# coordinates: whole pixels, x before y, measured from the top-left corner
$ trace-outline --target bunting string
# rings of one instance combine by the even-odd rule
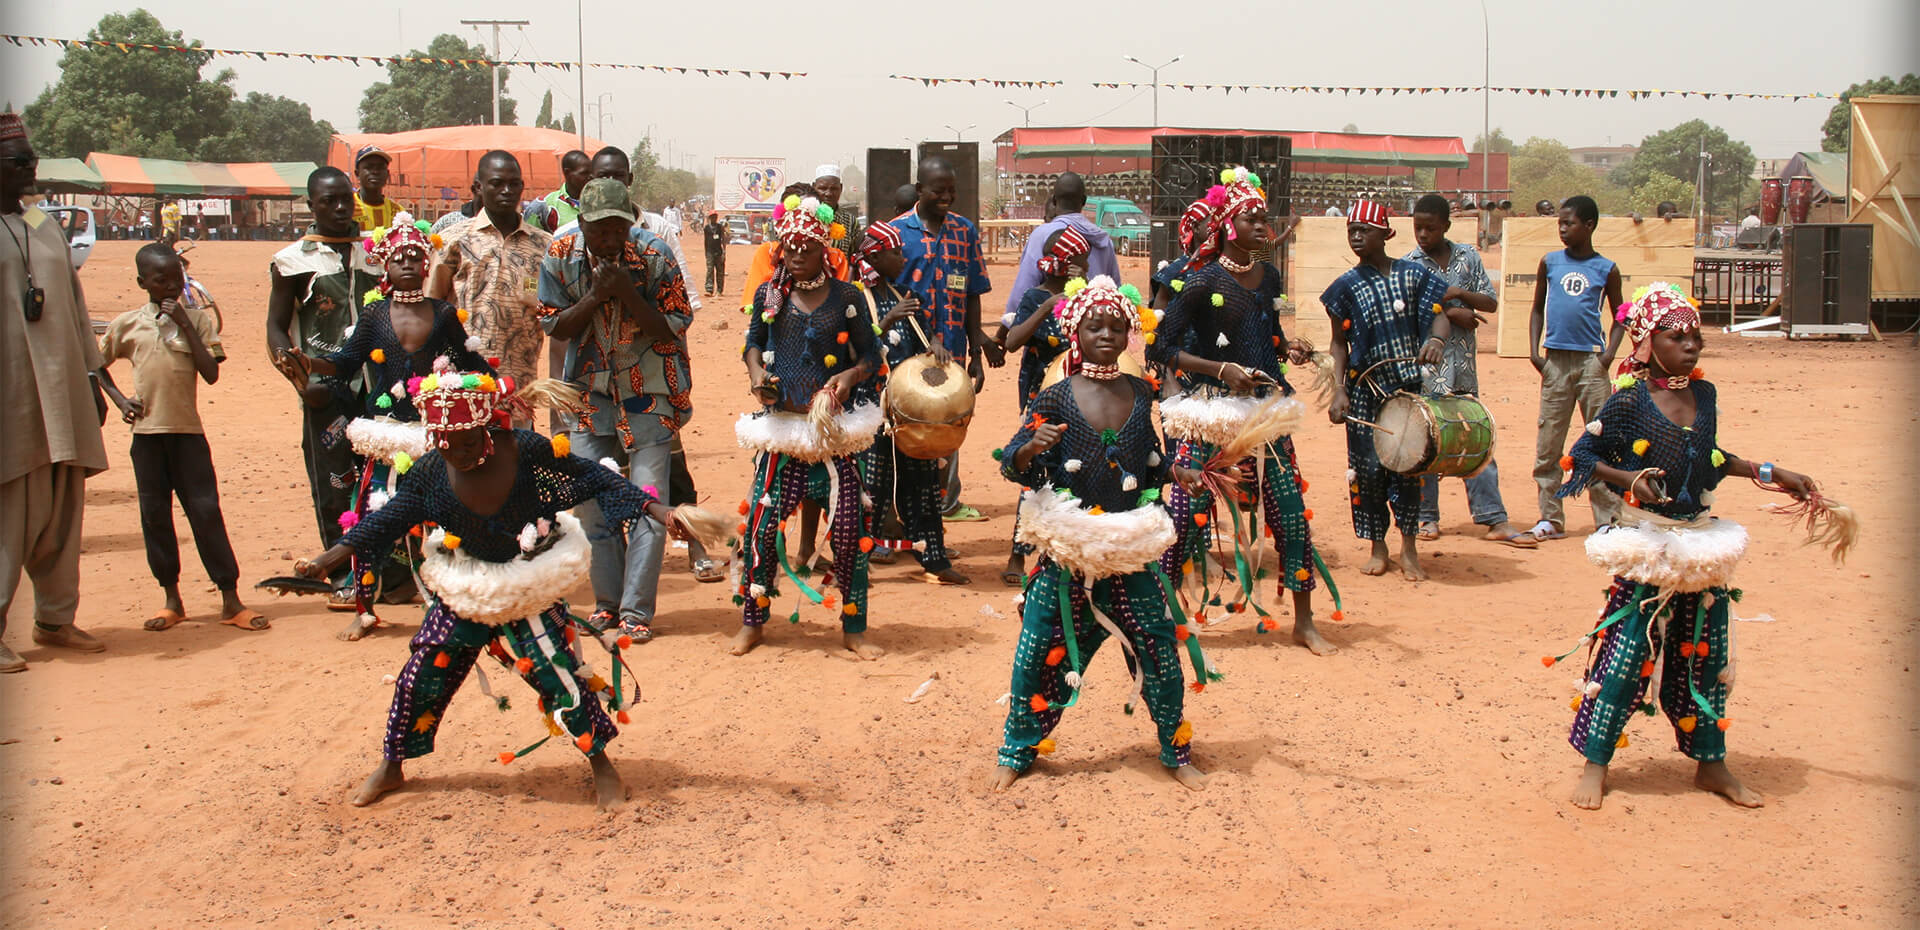
[[[1063,86],[1064,82],[1060,81],[1030,80],[1010,80],[983,78],[928,77],[892,74],[889,79],[917,82],[925,86],[936,86],[944,84],[966,84],[970,86],[979,86],[983,85],[1001,88],[1042,89]]]
[[[1381,95],[1476,94],[1483,91],[1482,86],[1408,86],[1302,85],[1195,83],[1168,83],[1160,83],[1158,88],[1176,91],[1203,92],[1213,91],[1250,93],[1255,91],[1297,94]],[[1678,97],[1781,100],[1836,99],[1839,94],[1822,92],[1782,93],[1738,92],[1662,89],[1632,89],[1493,86],[1484,89],[1496,93],[1518,95],[1617,98],[1623,95],[1635,100],[1658,97]],[[997,87],[1044,88],[1061,86],[1066,82],[972,78],[931,77],[893,74],[891,79],[917,82],[928,87],[951,84],[982,85]],[[1136,90],[1154,88],[1152,82],[1121,81],[1117,82],[1089,82],[1095,88]]]
[[[398,63],[430,64],[467,69],[489,68],[495,66],[570,71],[575,68],[648,71],[657,73],[694,74],[704,77],[741,77],[768,80],[777,77],[788,79],[808,77],[807,72],[696,67],[624,63],[539,60],[331,54],[265,50],[249,50],[117,42],[113,41],[4,34],[0,34],[0,39],[19,47],[32,46],[68,49],[113,49],[130,54],[135,51],[203,55],[213,58],[236,57],[262,60],[295,59],[313,62],[344,62],[355,65],[384,65]]]

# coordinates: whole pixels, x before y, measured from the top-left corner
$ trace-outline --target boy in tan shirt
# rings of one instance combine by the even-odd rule
[[[185,288],[184,266],[171,248],[157,243],[142,248],[136,255],[137,281],[152,301],[115,319],[102,339],[100,382],[134,432],[130,446],[148,562],[165,595],[165,606],[144,624],[147,631],[165,631],[186,618],[178,586],[180,563],[172,513],[172,498],[177,496],[188,519],[204,568],[222,595],[222,623],[255,632],[270,627],[267,618],[245,607],[237,596],[238,568],[222,516],[211,454],[197,410],[197,380],[216,383],[224,353],[216,324],[206,311],[188,307],[180,300]],[[122,395],[106,368],[122,358],[132,361],[135,397]]]

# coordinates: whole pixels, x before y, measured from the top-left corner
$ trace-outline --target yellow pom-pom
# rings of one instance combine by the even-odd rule
[[[1063,294],[1067,297],[1073,297],[1087,286],[1087,281],[1083,278],[1076,277],[1068,281],[1063,288]]]
[[[1631,372],[1617,376],[1612,382],[1613,386],[1617,389],[1624,389],[1629,388],[1634,384],[1637,379]]]
[[[1224,307],[1224,296],[1216,292],[1215,294],[1211,295],[1210,302],[1214,307]]]
[[[441,235],[434,233],[429,236],[430,244],[437,249],[443,247],[445,243]]]
[[[1151,345],[1155,344],[1156,340],[1156,333],[1149,331],[1144,334],[1143,340],[1146,344]]]
[[[407,452],[396,452],[393,459],[394,470],[398,473],[404,475],[409,471],[413,463],[412,457]]]
[[[439,378],[437,374],[430,374],[422,380],[420,387],[420,392],[430,392],[436,390],[439,385]]]
[[[1726,457],[1722,451],[1715,449],[1710,453],[1710,461],[1715,468],[1725,467]]]
[[[478,376],[478,389],[485,392],[492,392],[496,390],[498,383],[492,375],[482,374]]]
[[[368,306],[382,299],[382,294],[377,288],[366,291],[362,298],[363,306]]]
[[[802,199],[796,194],[789,194],[782,202],[783,206],[789,210],[797,209],[800,205]]]
[[[555,435],[551,441],[551,446],[555,456],[565,456],[570,454],[571,450],[571,444],[569,436],[563,433]]]
[[[446,549],[453,550],[457,550],[462,542],[461,538],[457,535],[451,533],[447,533],[443,535],[442,544]]]
[[[458,308],[456,311],[456,318],[464,325],[470,318],[470,312],[464,308]]]
[[[1183,290],[1184,286],[1184,280],[1177,278],[1168,283],[1168,287],[1172,290],[1177,293]]]
[[[1437,315],[1443,312],[1442,304],[1437,302],[1433,304],[1431,309],[1433,313]]]
[[[1060,340],[1058,336],[1050,336],[1048,338],[1049,345],[1056,347],[1060,344]]]
[[[1182,720],[1172,738],[1173,744],[1177,746],[1187,745],[1191,742],[1193,731],[1191,721]]]
[[[1650,441],[1646,439],[1637,439],[1632,444],[1632,449],[1635,455],[1639,455],[1644,456],[1647,451],[1650,447]]]
[[[386,362],[386,353],[381,349],[377,348],[372,350],[369,356],[374,363],[379,364]]]
[[[1049,737],[1041,740],[1036,744],[1035,748],[1038,753],[1042,755],[1050,754],[1056,750],[1057,744],[1055,740]]]
[[[835,366],[838,362],[837,355],[829,354],[824,357],[823,361],[826,366],[830,368]]]
[[[1235,171],[1229,167],[1221,170],[1219,177],[1221,185],[1229,185],[1234,183],[1236,176]]]

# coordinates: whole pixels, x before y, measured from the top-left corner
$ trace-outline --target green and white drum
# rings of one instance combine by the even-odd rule
[[[1477,474],[1492,458],[1495,439],[1495,424],[1488,410],[1472,395],[1418,395],[1401,391],[1386,400],[1379,415],[1373,438],[1377,456],[1384,467],[1398,473],[1465,477]]]

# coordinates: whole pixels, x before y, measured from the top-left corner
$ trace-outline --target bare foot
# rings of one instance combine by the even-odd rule
[[[884,649],[866,642],[862,633],[843,633],[843,647],[864,661],[871,661],[879,658],[885,654]]]
[[[1587,762],[1571,796],[1572,803],[1577,807],[1589,810],[1597,810],[1601,808],[1605,789],[1605,783],[1608,770],[1607,766],[1589,761]]]
[[[1370,558],[1361,568],[1362,574],[1370,576],[1381,576],[1388,570],[1389,560],[1387,545],[1384,539],[1372,540],[1372,547]]]
[[[1402,539],[1401,554],[1401,570],[1410,580],[1417,581],[1427,580],[1429,576],[1420,564],[1417,548],[1417,536],[1413,534],[1405,534]]]
[[[356,613],[350,620],[346,627],[336,634],[336,638],[343,641],[354,642],[360,640],[378,624],[377,618],[370,615],[363,615]]]
[[[970,585],[970,578],[950,566],[939,572],[923,572],[922,579],[931,583],[946,585]]]
[[[1724,761],[1699,763],[1694,782],[1700,789],[1722,795],[1736,805],[1748,808],[1758,808],[1764,806],[1765,800],[1760,794],[1745,787],[1729,770]]]
[[[396,760],[383,760],[368,777],[351,799],[352,806],[364,807],[373,803],[385,794],[402,786],[405,781],[401,762]]]
[[[1305,647],[1318,656],[1329,656],[1338,652],[1338,648],[1325,638],[1318,630],[1310,615],[1297,616],[1292,633],[1292,640],[1297,644]]]
[[[990,786],[994,792],[1003,791],[1012,786],[1022,773],[1018,770],[1004,765],[996,766]]]
[[[757,646],[764,639],[764,630],[762,626],[743,624],[740,630],[733,639],[729,648],[729,654],[736,656],[743,656]]]
[[[1204,790],[1207,780],[1207,776],[1190,763],[1171,770],[1172,777],[1184,787],[1194,791]]]
[[[621,778],[603,750],[588,757],[591,765],[596,796],[596,807],[600,810],[612,809],[627,799],[627,791]]]

